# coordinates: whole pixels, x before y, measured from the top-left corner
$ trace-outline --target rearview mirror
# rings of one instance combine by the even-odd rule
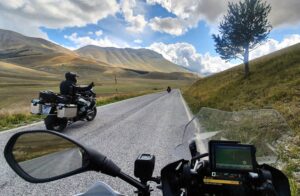
[[[30,182],[36,183],[52,181],[58,179],[86,171],[88,167],[89,163],[88,153],[86,151],[80,144],[61,134],[54,132],[46,131],[28,131],[18,133],[11,137],[6,146],[4,152],[5,157],[8,163],[15,172],[21,177]]]

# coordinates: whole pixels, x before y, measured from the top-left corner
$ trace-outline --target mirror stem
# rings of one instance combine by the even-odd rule
[[[118,176],[121,179],[125,181],[135,187],[140,191],[148,193],[147,192],[149,191],[149,187],[148,186],[141,183],[135,179],[130,176],[126,174],[121,171]]]
[[[118,177],[123,180],[135,187],[140,191],[144,192],[142,193],[147,193],[149,192],[149,188],[148,186],[143,184],[130,176],[122,172],[120,168],[112,161],[105,156],[98,152],[92,149],[88,149],[88,151],[92,158],[92,162],[93,166],[96,171],[102,171],[100,172],[114,177]]]

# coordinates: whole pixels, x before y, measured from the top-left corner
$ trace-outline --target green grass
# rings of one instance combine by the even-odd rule
[[[0,115],[0,131],[1,131],[17,127],[21,126],[35,122],[39,121],[43,118],[40,116],[27,114],[27,113],[6,114],[5,113],[1,114]]]
[[[146,94],[153,93],[156,91],[152,90],[154,91],[148,91],[136,93],[119,94],[117,94],[110,96],[97,99],[97,103],[96,101],[97,106],[100,106],[116,102],[131,98],[133,98],[139,96],[145,95]]]
[[[220,73],[201,79],[196,82],[189,88],[185,89],[184,96],[190,107],[193,112],[197,112],[202,107],[209,107],[229,111],[247,110],[251,109],[274,108],[282,114],[293,131],[294,137],[286,145],[290,152],[285,155],[286,165],[284,170],[291,178],[294,172],[300,172],[300,83],[300,43],[290,47],[255,60],[250,62],[250,68],[251,74],[248,79],[244,79],[243,72],[243,66],[238,66]],[[300,179],[296,179],[299,184]]]
[[[44,133],[31,133],[29,134],[25,134],[19,137],[16,142],[13,148],[13,153],[14,157],[17,162],[21,162],[29,160],[46,155],[57,152],[65,150],[71,148],[77,148],[77,145],[65,139],[52,134]]]

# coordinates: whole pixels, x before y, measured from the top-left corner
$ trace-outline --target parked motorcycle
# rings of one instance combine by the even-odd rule
[[[48,130],[63,131],[66,127],[74,122],[79,121],[93,121],[97,114],[96,101],[96,95],[91,88],[91,90],[78,93],[73,97],[63,96],[55,93],[51,91],[41,91],[39,95],[39,99],[33,99],[31,102],[31,113],[39,115],[46,115],[46,118],[44,120],[45,125]]]
[[[175,148],[175,152],[182,153],[184,148],[189,150],[188,159],[181,159],[165,166],[161,171],[161,177],[152,177],[155,164],[155,155],[141,154],[135,161],[134,178],[125,173],[110,159],[96,151],[79,143],[60,133],[49,131],[30,131],[17,133],[11,137],[6,146],[4,152],[6,160],[12,169],[21,177],[27,181],[34,183],[48,182],[91,170],[122,179],[137,189],[136,194],[140,196],[150,196],[153,189],[148,185],[151,181],[160,185],[156,188],[161,189],[163,195],[172,196],[215,195],[237,195],[290,196],[290,191],[288,179],[281,171],[275,168],[277,161],[281,161],[276,157],[276,142],[281,139],[276,134],[288,128],[277,114],[265,109],[259,116],[256,112],[253,117],[258,119],[258,125],[251,128],[253,121],[246,120],[247,114],[231,114],[202,110],[185,126],[182,143]],[[86,192],[78,195],[84,196],[101,195],[110,195],[115,196],[121,194],[102,182],[98,182]],[[258,138],[252,137],[254,133],[253,129],[259,127],[266,130],[270,127],[273,136],[265,132]],[[196,131],[200,128],[198,123],[202,123],[201,132]],[[235,130],[241,130],[240,135],[235,134]],[[245,144],[238,142],[237,138],[241,139]],[[64,165],[58,164],[63,161]],[[218,120],[222,119],[223,123]],[[200,137],[201,139],[194,139]]]

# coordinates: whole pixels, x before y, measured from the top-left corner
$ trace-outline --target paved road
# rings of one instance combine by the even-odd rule
[[[178,159],[174,154],[174,149],[181,141],[184,125],[190,120],[190,115],[178,90],[174,90],[169,94],[165,92],[153,94],[143,96],[104,106],[98,108],[98,114],[95,120],[91,122],[80,122],[74,123],[63,132],[72,138],[81,142],[108,156],[128,174],[133,175],[134,161],[140,153],[150,153],[156,155],[156,165],[154,175],[158,175],[161,168],[168,163]],[[33,184],[26,182],[15,174],[9,167],[5,161],[3,155],[0,158],[0,195],[73,195],[86,190],[95,182],[100,180],[108,184],[120,192],[129,195],[133,195],[134,188],[128,185],[120,179],[106,176],[100,173],[92,172],[87,172],[49,183],[39,184]],[[44,129],[42,122],[26,128],[0,133],[0,149],[3,153],[4,146],[11,135],[18,131]],[[155,195],[160,195],[157,191]]]
[[[82,155],[79,149],[80,148],[72,148],[67,150],[59,151],[54,153],[50,153],[36,158],[21,162],[19,162],[20,167],[27,173],[34,177],[38,179],[44,179],[53,177],[61,175],[69,172],[74,171],[82,167]]]

